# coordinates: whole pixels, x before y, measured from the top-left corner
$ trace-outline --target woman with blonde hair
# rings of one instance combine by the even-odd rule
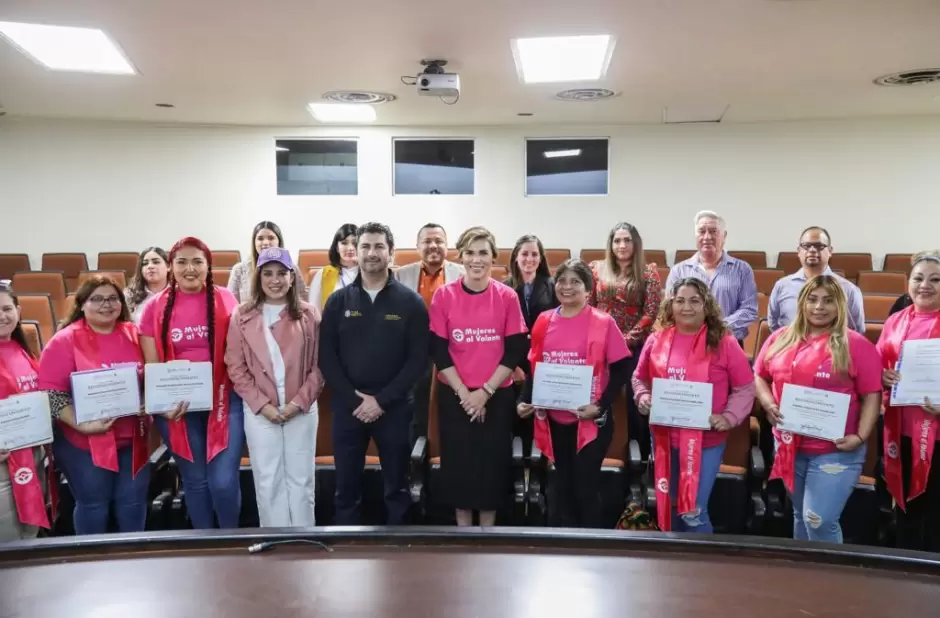
[[[448,491],[447,501],[455,508],[458,526],[472,526],[474,511],[479,511],[479,525],[494,526],[496,513],[506,502],[511,492],[511,450],[515,400],[511,376],[525,354],[527,344],[525,324],[517,295],[513,289],[490,278],[490,269],[497,254],[496,239],[485,227],[472,227],[462,233],[457,243],[458,254],[467,272],[461,278],[439,288],[433,296],[430,309],[431,353],[438,370],[439,390],[439,421],[442,486]]]
[[[651,332],[660,307],[662,284],[656,264],[646,264],[642,238],[635,226],[626,222],[619,222],[609,231],[604,260],[590,263],[594,281],[590,304],[607,313],[613,317],[631,353],[627,369],[631,376],[635,370],[640,351]],[[649,430],[645,419],[639,414],[634,401],[635,394],[632,390],[632,384],[628,380],[627,391],[629,432],[632,437],[638,439],[643,453],[647,455],[649,447]]]
[[[256,277],[256,266],[260,253],[268,248],[278,248],[285,251],[283,235],[278,225],[270,221],[261,221],[254,228],[252,234],[252,245],[249,258],[237,264],[232,268],[227,287],[239,302],[247,302],[252,299],[253,291],[253,284]],[[306,289],[302,273],[294,266],[294,279],[302,295],[306,294]]]
[[[778,407],[786,384],[844,394],[850,397],[844,436],[834,442],[774,429],[777,448],[770,478],[782,478],[793,503],[795,539],[842,543],[841,513],[862,471],[868,438],[875,429],[880,410],[881,374],[880,358],[875,346],[863,335],[847,328],[848,312],[846,298],[839,281],[831,275],[820,275],[808,280],[798,296],[796,318],[789,326],[773,333],[764,345],[754,364],[755,381],[758,399],[772,425],[776,426],[785,420]]]
[[[712,413],[709,418],[710,430],[701,430],[652,425],[657,513],[660,529],[668,531],[711,533],[713,529],[708,512],[708,501],[719,470],[729,430],[743,422],[749,416],[754,400],[754,380],[747,357],[725,325],[717,302],[703,282],[693,277],[677,280],[662,305],[653,334],[648,339],[641,353],[633,379],[636,402],[641,414],[650,415],[653,378],[669,379],[712,384]],[[671,503],[678,496],[676,508]]]

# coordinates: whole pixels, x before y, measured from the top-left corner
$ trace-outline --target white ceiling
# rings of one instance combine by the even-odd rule
[[[883,73],[940,66],[940,0],[436,0],[117,0],[0,0],[0,20],[97,27],[106,30],[122,47],[141,74],[133,78],[49,72],[0,39],[0,101],[10,115],[256,125],[314,125],[304,105],[333,89],[365,89],[394,93],[398,101],[378,107],[378,125],[476,125],[570,123],[659,123],[665,105],[684,115],[729,106],[724,122],[883,115],[940,114],[940,85],[892,88],[874,86],[872,80]],[[594,104],[553,101],[552,94],[571,84],[524,86],[518,80],[509,43],[512,37],[611,33],[618,38],[607,79],[592,84],[623,92],[619,98]],[[461,77],[462,93],[458,105],[447,106],[400,83],[400,75],[414,75],[424,57],[443,57]],[[174,103],[175,109],[155,108],[158,102]],[[531,118],[516,117],[517,112],[534,112]]]

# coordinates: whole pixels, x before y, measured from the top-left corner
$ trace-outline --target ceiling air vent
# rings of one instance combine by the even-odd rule
[[[378,104],[390,102],[396,99],[395,95],[384,93],[365,91],[330,91],[323,94],[323,99],[340,103],[355,104]]]
[[[561,91],[556,94],[555,98],[565,101],[582,102],[590,102],[617,97],[618,93],[608,89],[598,88],[579,88]]]
[[[925,69],[904,71],[879,77],[874,80],[875,84],[883,86],[900,86],[921,85],[935,83],[940,83],[940,69],[935,68]]]

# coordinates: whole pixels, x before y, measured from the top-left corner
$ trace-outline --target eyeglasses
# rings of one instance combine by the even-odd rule
[[[115,295],[104,297],[95,295],[89,298],[87,302],[94,306],[101,307],[107,304],[112,306],[120,304],[120,298]]]
[[[819,252],[820,252],[828,248],[828,244],[818,243],[802,243],[798,246],[805,251],[810,251],[808,250],[814,249]]]

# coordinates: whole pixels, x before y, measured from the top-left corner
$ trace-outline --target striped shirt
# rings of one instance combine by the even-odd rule
[[[775,331],[788,325],[794,321],[797,313],[797,300],[801,290],[808,279],[802,269],[796,273],[782,278],[776,282],[769,299],[768,310],[768,320],[771,331]],[[862,334],[866,333],[863,300],[861,290],[854,284],[841,276],[835,274],[828,266],[822,274],[832,276],[839,282],[846,296],[848,315],[848,327]]]
[[[757,288],[752,268],[748,263],[723,253],[713,276],[710,279],[697,253],[690,258],[674,265],[671,269],[666,284],[667,290],[671,290],[674,283],[683,278],[697,278],[707,284],[725,316],[724,321],[736,339],[742,340],[746,337],[749,327],[758,317]]]

